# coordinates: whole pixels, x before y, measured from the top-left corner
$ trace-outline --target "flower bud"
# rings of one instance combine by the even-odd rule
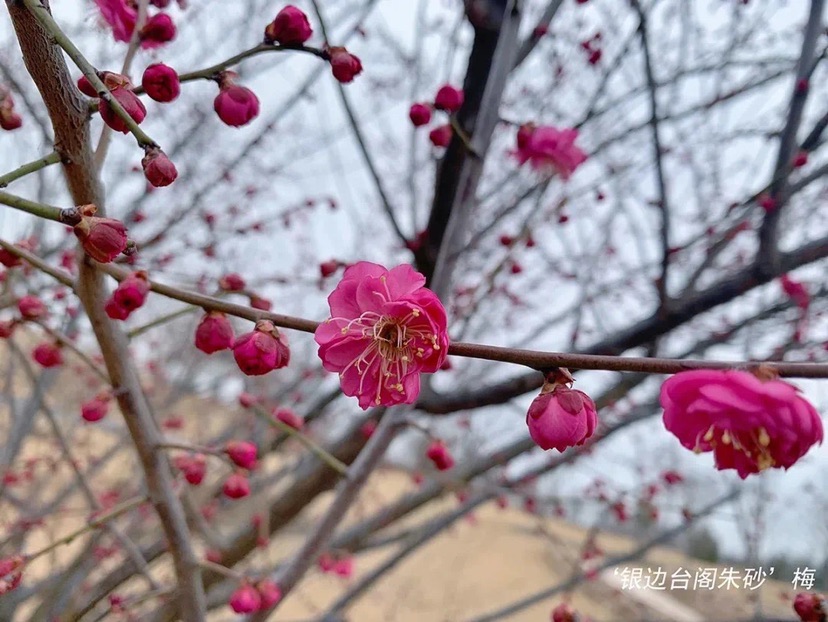
[[[438,91],[435,97],[434,106],[439,110],[451,113],[457,111],[462,105],[464,101],[464,93],[462,89],[458,89],[449,85],[443,85]]]
[[[340,46],[329,48],[330,60],[333,76],[341,83],[348,83],[352,82],[354,78],[362,72],[362,65],[360,59],[356,56],[348,52],[346,48]]]
[[[256,612],[260,610],[262,604],[262,600],[258,591],[251,585],[245,583],[233,592],[229,600],[229,604],[235,613],[243,614]]]
[[[200,321],[195,333],[195,347],[207,354],[211,354],[218,351],[229,349],[233,346],[234,340],[234,333],[232,325],[225,314],[217,311],[212,311],[205,314]]]
[[[101,394],[81,405],[81,415],[84,420],[88,422],[96,422],[102,419],[108,414],[109,404],[109,397],[105,394]]]
[[[178,175],[177,169],[173,163],[161,149],[157,148],[149,148],[141,161],[145,177],[150,184],[155,187],[164,187],[173,183]]]
[[[239,467],[250,470],[255,468],[257,460],[257,446],[251,442],[239,441],[228,441],[225,447],[225,452],[230,460]]]
[[[446,124],[433,129],[429,134],[429,139],[435,147],[446,147],[450,144],[453,132],[450,124]]]
[[[428,124],[431,120],[432,113],[430,108],[428,105],[420,103],[415,103],[410,108],[409,113],[409,117],[414,127],[420,127]]]
[[[246,283],[243,277],[237,273],[228,273],[220,278],[218,282],[220,288],[225,291],[232,292],[237,292],[242,291],[246,288]]]
[[[288,366],[290,354],[285,334],[279,332],[270,321],[262,320],[257,322],[255,330],[238,338],[233,347],[234,357],[241,371],[247,375],[263,375],[275,369]]]
[[[195,454],[190,456],[179,456],[175,458],[173,462],[175,467],[182,472],[186,481],[193,486],[197,486],[201,484],[206,474],[206,457],[202,454]]]
[[[95,217],[96,207],[90,204],[81,207],[82,220],[74,228],[74,233],[78,238],[85,252],[95,260],[102,263],[109,263],[127,249],[128,242],[125,226],[120,221],[112,219]]]
[[[119,306],[131,312],[139,308],[143,305],[150,290],[150,286],[148,280],[146,271],[141,270],[134,272],[125,278],[118,286],[112,294],[112,300]]]
[[[103,81],[109,89],[111,96],[119,103],[136,124],[140,124],[146,116],[146,109],[136,94],[131,90],[132,85],[127,77],[107,71]],[[99,111],[103,121],[114,130],[125,134],[129,132],[129,128],[126,123],[114,110],[109,102],[102,97],[99,101]]]
[[[44,368],[52,368],[63,364],[63,360],[60,343],[41,343],[33,350],[32,355],[33,359]]]
[[[252,90],[234,83],[235,73],[226,71],[221,74],[219,81],[220,91],[214,101],[214,109],[221,121],[230,126],[239,127],[247,124],[259,115],[259,100]]]
[[[37,296],[29,295],[25,295],[18,300],[18,310],[23,318],[26,320],[36,320],[44,317],[47,313],[47,309],[44,303]]]
[[[594,432],[597,422],[597,415],[595,406],[591,399],[583,392],[570,389],[563,384],[546,382],[540,395],[530,405],[526,420],[530,435],[537,445],[546,450],[554,448],[562,452],[569,447],[583,444]]]
[[[434,441],[429,446],[427,450],[426,455],[432,462],[437,470],[442,471],[450,470],[454,466],[455,462],[448,449],[442,441]]]
[[[225,481],[222,489],[225,496],[232,499],[239,499],[248,496],[250,493],[250,489],[249,482],[246,476],[240,473],[232,473]]]
[[[288,408],[276,408],[273,412],[273,418],[296,430],[302,430],[304,426],[304,420],[300,417],[292,410]]]
[[[141,46],[146,49],[156,48],[174,39],[177,33],[176,27],[171,17],[165,13],[159,13],[150,17],[140,32]]]
[[[268,25],[265,31],[265,43],[277,43],[283,46],[298,46],[303,44],[312,36],[312,29],[306,14],[295,6],[286,5],[277,15],[273,22]]]
[[[147,95],[152,99],[158,102],[164,103],[168,103],[175,100],[180,94],[181,88],[179,78],[177,72],[171,67],[162,63],[155,63],[148,66],[145,70],[142,77],[142,85]]]

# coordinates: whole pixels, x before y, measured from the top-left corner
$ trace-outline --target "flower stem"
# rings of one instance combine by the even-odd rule
[[[61,546],[69,544],[82,535],[100,527],[106,523],[133,509],[147,501],[147,497],[141,496],[126,501],[112,508],[96,518],[91,519],[87,524],[53,542],[32,554],[26,556],[27,564],[40,557]]]
[[[53,164],[61,162],[61,155],[56,151],[53,152],[43,157],[23,165],[12,171],[4,175],[0,176],[0,188],[4,188],[14,181],[20,178],[43,169]]]
[[[348,466],[332,455],[306,435],[287,424],[269,415],[265,410],[255,405],[253,408],[256,415],[264,421],[277,428],[281,431],[296,439],[301,443],[310,451],[334,470],[344,476],[348,477]]]
[[[67,224],[67,211],[54,206],[29,200],[6,192],[0,191],[0,203],[27,213],[46,219]]]

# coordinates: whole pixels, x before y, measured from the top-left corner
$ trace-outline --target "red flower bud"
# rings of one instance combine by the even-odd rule
[[[238,338],[233,347],[234,357],[241,371],[247,375],[263,375],[275,369],[287,366],[289,362],[290,353],[285,335],[279,332],[270,321],[262,320],[257,322],[255,330]]]
[[[443,471],[449,470],[454,466],[455,462],[448,449],[442,441],[434,441],[429,446],[427,450],[426,455],[438,470]]]
[[[140,124],[146,116],[146,109],[140,99],[131,89],[132,85],[126,77],[113,74],[104,80],[110,91],[111,95],[124,109],[136,124]],[[99,102],[99,111],[103,121],[114,130],[125,134],[129,132],[129,128],[125,122],[114,110],[108,101],[102,98]]]
[[[296,430],[302,430],[304,426],[304,420],[295,413],[295,412],[288,408],[278,408],[273,410],[273,418]]]
[[[56,343],[41,343],[32,352],[33,359],[44,368],[49,368],[59,366],[63,364],[63,359],[60,345]]]
[[[141,46],[144,48],[155,48],[174,39],[177,33],[176,27],[171,17],[164,13],[159,13],[150,17],[140,32]]]
[[[348,52],[346,48],[342,47],[333,47],[329,49],[332,72],[336,80],[342,83],[350,83],[358,75],[362,72],[362,65],[360,59],[356,56]]]
[[[220,288],[225,291],[232,292],[237,292],[242,291],[246,288],[246,283],[243,277],[237,273],[228,273],[219,279],[218,283]]]
[[[461,107],[464,101],[464,93],[462,89],[458,89],[449,85],[443,85],[438,91],[435,97],[434,105],[438,110],[442,110],[450,113],[455,112]]]
[[[26,320],[35,320],[44,317],[47,313],[47,309],[44,303],[37,296],[29,295],[25,295],[18,300],[18,310],[23,318]]]
[[[322,278],[326,278],[334,274],[338,269],[341,263],[334,259],[321,263],[319,267]]]
[[[5,594],[17,588],[21,582],[23,569],[25,564],[24,558],[20,555],[16,555],[11,557],[0,559],[0,595]]]
[[[108,317],[114,320],[122,321],[127,319],[132,311],[121,306],[112,298],[109,298],[105,304],[104,309]]]
[[[190,484],[196,486],[201,484],[206,473],[206,457],[202,454],[196,454],[191,456],[178,456],[174,459],[173,463],[176,468],[183,473],[186,481]]]
[[[231,461],[241,468],[251,470],[255,468],[257,460],[257,446],[251,442],[239,441],[228,441],[225,447],[225,452]]]
[[[245,583],[238,588],[230,597],[229,604],[235,613],[243,614],[244,613],[253,613],[259,611],[262,605],[262,600],[258,591],[252,586]]]
[[[0,128],[9,131],[16,129],[22,126],[22,119],[14,110],[14,101],[10,93],[0,88]]]
[[[102,394],[86,402],[81,405],[81,415],[84,420],[90,422],[96,422],[102,419],[108,414],[109,404],[109,398],[106,394]]]
[[[195,347],[207,354],[211,354],[218,351],[229,349],[233,346],[234,340],[234,333],[233,328],[229,320],[224,313],[212,311],[204,315],[199,323],[195,333]]]
[[[219,117],[225,124],[235,127],[239,127],[245,125],[254,119],[259,113],[259,100],[253,91],[245,87],[237,85],[233,81],[236,76],[234,72],[223,72],[219,80],[220,90],[214,101],[214,109]]]
[[[240,473],[232,473],[225,481],[222,489],[225,496],[232,499],[239,499],[248,496],[250,493],[250,489],[249,482],[246,476]]]
[[[8,321],[0,321],[0,339],[6,339],[10,337],[13,333],[16,323],[13,319]]]
[[[428,105],[420,103],[415,103],[410,108],[409,113],[409,117],[412,123],[416,127],[420,127],[428,124],[431,120],[432,113],[430,108]]]
[[[150,290],[146,271],[136,271],[125,278],[118,286],[112,294],[112,299],[114,303],[130,312],[131,312],[143,305]]]
[[[142,81],[142,85],[147,95],[154,100],[163,103],[167,103],[175,100],[180,94],[181,89],[178,74],[174,69],[162,63],[156,63],[148,66],[143,73]]]
[[[142,165],[145,177],[150,184],[155,187],[164,187],[170,185],[177,178],[178,174],[176,167],[163,151],[158,148],[149,148],[142,160]]]
[[[107,218],[101,218],[93,216],[96,211],[95,205],[86,205],[81,208],[82,220],[74,228],[74,233],[78,237],[85,252],[94,259],[102,263],[107,263],[112,261],[127,248],[127,238],[125,226],[119,221]]]
[[[265,43],[278,43],[284,46],[296,46],[304,44],[311,36],[313,32],[306,14],[295,6],[287,5],[279,12],[274,20],[265,29]]]
[[[452,128],[450,124],[446,124],[433,129],[429,134],[429,139],[435,147],[447,147],[451,141],[452,135]]]

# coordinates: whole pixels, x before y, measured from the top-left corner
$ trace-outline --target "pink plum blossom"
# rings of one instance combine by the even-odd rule
[[[660,400],[664,411],[663,419],[665,427],[677,437],[683,446],[696,452],[713,452],[717,470],[735,469],[741,478],[768,468],[789,468],[815,444],[823,441],[823,427],[816,409],[800,395],[797,388],[780,380],[763,381],[751,373],[734,370],[694,370],[675,374],[662,384]]]
[[[433,373],[440,368],[448,352],[447,316],[443,306],[435,294],[425,287],[425,277],[408,265],[401,265],[389,270],[371,262],[359,262],[345,269],[343,278],[328,298],[332,317],[318,326],[315,335],[324,369],[339,373],[342,389],[346,395],[358,397],[360,407],[366,409],[375,405],[390,405],[414,402],[420,392],[420,372]]]
[[[579,134],[577,129],[560,129],[550,126],[540,126],[532,128],[529,124],[520,128],[518,136],[518,145],[517,150],[513,152],[521,165],[527,162],[536,170],[557,172],[565,181],[587,158],[586,154],[574,144]]]

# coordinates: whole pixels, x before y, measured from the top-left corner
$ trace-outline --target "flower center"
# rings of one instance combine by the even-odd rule
[[[766,428],[760,427],[754,430],[736,432],[728,430],[717,430],[716,426],[712,424],[704,434],[699,436],[715,450],[719,443],[726,446],[731,445],[733,449],[742,453],[755,463],[759,471],[775,466],[776,462],[769,450],[771,440]],[[698,437],[694,450],[699,454],[702,450]]]

